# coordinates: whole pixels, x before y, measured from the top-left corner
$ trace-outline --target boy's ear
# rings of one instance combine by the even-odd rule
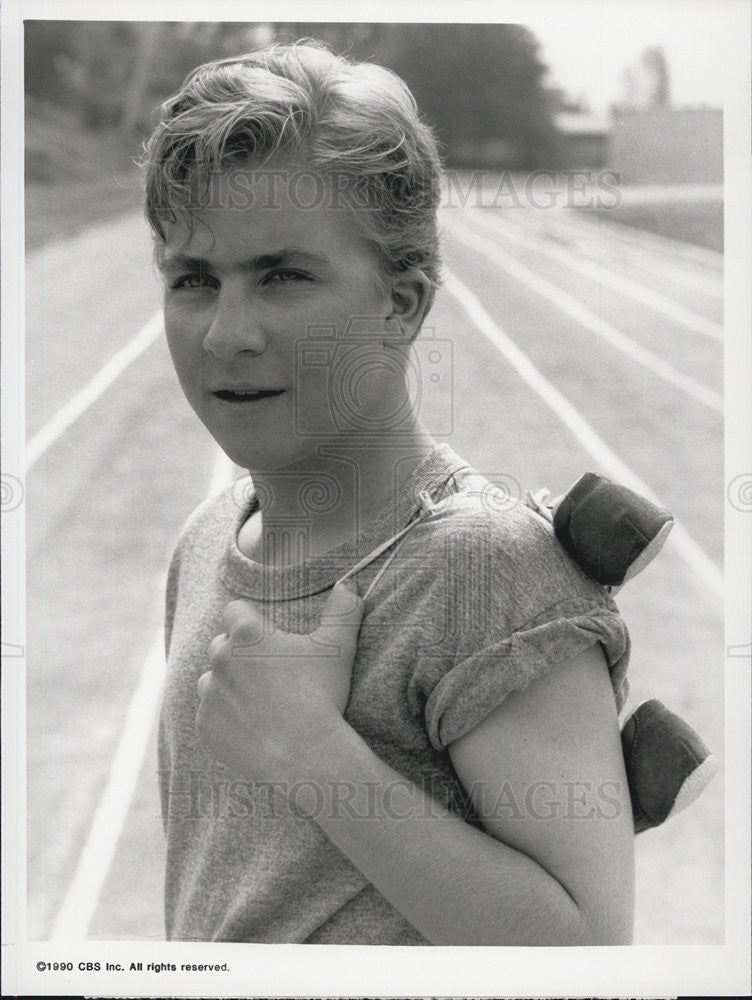
[[[417,336],[430,305],[431,295],[431,284],[421,268],[411,268],[392,278],[392,314],[387,318],[390,324],[398,327],[400,335],[409,343]]]

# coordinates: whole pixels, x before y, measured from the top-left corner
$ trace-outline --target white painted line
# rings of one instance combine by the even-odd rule
[[[612,231],[601,218],[589,219],[578,225],[572,221],[572,213],[557,212],[546,216],[543,231],[565,245],[573,245],[579,254],[598,261],[607,260],[617,267],[626,265],[653,272],[659,278],[722,301],[724,297],[724,275],[703,265],[701,269],[687,262],[682,262],[681,251],[677,249],[671,257],[651,255],[651,247],[637,244]],[[506,214],[505,221],[519,222],[518,215]],[[528,225],[519,228],[529,228],[530,215],[524,217]]]
[[[642,252],[651,252],[665,259],[691,261],[722,276],[724,264],[724,255],[714,250],[643,230],[599,216],[595,218],[588,217],[581,211],[566,208],[562,210],[560,217],[566,218],[569,223],[591,233],[595,230],[608,233],[617,241],[622,241]]]
[[[624,185],[619,188],[620,204],[629,206],[634,205],[659,204],[679,204],[709,202],[722,203],[724,199],[724,183],[702,183],[704,184],[650,185]]]
[[[542,254],[593,281],[599,286],[608,287],[620,294],[637,301],[690,331],[723,342],[723,325],[718,323],[687,308],[664,295],[635,281],[615,273],[600,265],[594,264],[558,247],[552,246],[540,240],[531,240],[523,237],[496,215],[490,217],[481,210],[471,210],[464,215],[471,220],[473,225],[489,233],[499,236],[531,251]]]
[[[27,473],[50,446],[56,442],[65,432],[107,389],[124,370],[159,337],[163,329],[163,319],[161,309],[145,325],[137,335],[111,358],[86,386],[66,403],[44,427],[27,442],[25,452]]]
[[[616,455],[579,412],[541,373],[493,319],[473,292],[451,273],[447,271],[444,285],[460,304],[481,333],[496,347],[522,378],[543,400],[588,452],[606,475],[660,505],[665,506],[644,481]],[[722,571],[680,524],[676,523],[666,545],[671,546],[722,606],[724,597],[724,580]]]
[[[451,233],[470,250],[481,253],[519,282],[550,302],[578,323],[668,384],[690,396],[703,405],[722,415],[724,411],[723,399],[721,395],[679,371],[655,354],[640,345],[584,306],[574,297],[563,291],[514,259],[497,244],[475,232],[471,232],[453,220],[447,220],[445,215],[444,223]]]
[[[107,875],[132,798],[163,684],[164,670],[163,636],[159,634],[154,640],[144,661],[139,682],[129,704],[121,736],[111,763],[107,782],[100,799],[72,881],[68,889],[51,934],[51,941],[84,939],[97,905],[101,888]]]
[[[161,630],[153,640],[142,666],[139,681],[129,704],[120,738],[112,760],[106,784],[100,798],[76,869],[51,933],[51,941],[78,940],[85,939],[98,904],[101,891],[108,874],[131,803],[161,698],[165,669],[163,636]],[[228,484],[233,465],[221,451],[216,459],[207,496],[212,495]]]

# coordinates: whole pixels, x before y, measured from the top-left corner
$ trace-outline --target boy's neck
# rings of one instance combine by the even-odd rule
[[[317,453],[291,466],[275,471],[250,471],[261,510],[246,521],[238,535],[238,545],[244,554],[255,561],[272,565],[294,564],[309,556],[320,554],[346,541],[354,539],[374,518],[386,508],[417,466],[438,443],[420,426],[411,435],[400,435],[399,441],[343,441],[320,446]]]

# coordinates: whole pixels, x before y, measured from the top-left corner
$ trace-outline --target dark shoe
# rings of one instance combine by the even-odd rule
[[[621,730],[621,739],[633,809],[635,832],[640,832],[659,825],[691,804],[700,794],[718,770],[717,761],[691,726],[666,708],[660,701],[653,699],[643,703],[629,716]]]
[[[661,549],[673,525],[673,517],[670,512],[631,490],[594,473],[586,473],[558,500],[554,502],[553,522],[556,535],[563,547],[591,578],[608,587],[620,587],[643,569]]]

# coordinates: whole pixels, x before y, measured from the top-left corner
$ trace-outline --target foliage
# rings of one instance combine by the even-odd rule
[[[384,64],[402,76],[411,88],[425,117],[436,127],[448,160],[508,167],[535,167],[551,161],[556,135],[552,121],[552,95],[544,86],[546,68],[540,59],[537,41],[529,29],[513,24],[309,23],[186,23],[30,21],[26,23],[26,94],[75,116],[86,128],[101,129],[119,126],[135,137],[148,131],[159,102],[178,87],[185,75],[196,65],[214,58],[247,52],[272,39],[289,40],[312,36],[328,43],[336,51]]]

